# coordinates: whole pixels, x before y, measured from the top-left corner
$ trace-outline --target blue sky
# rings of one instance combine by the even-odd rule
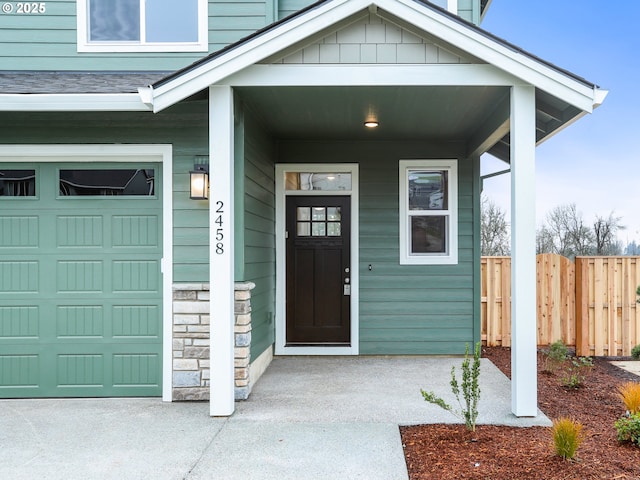
[[[561,204],[575,203],[589,224],[596,214],[607,216],[612,210],[628,228],[618,235],[624,244],[632,240],[640,243],[640,124],[638,117],[640,107],[640,2],[635,0],[493,0],[482,26],[486,30],[558,66],[568,70],[608,90],[609,94],[602,106],[539,146],[536,152],[536,203],[538,222],[542,221],[548,211]],[[484,191],[489,198],[507,210],[510,192],[509,175],[486,180]],[[483,174],[504,169],[505,163],[483,157]]]

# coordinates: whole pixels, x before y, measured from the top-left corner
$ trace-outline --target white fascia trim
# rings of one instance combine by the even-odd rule
[[[365,16],[369,14],[368,8],[372,2],[368,0],[335,0],[326,4],[322,5],[271,30],[196,68],[153,90],[153,97],[154,112],[158,112],[211,85],[216,84],[226,77],[260,61],[295,43],[316,33],[344,19],[361,12]]]
[[[129,94],[0,94],[0,111],[40,111],[57,112],[80,111],[151,111],[150,107],[143,103],[139,94],[133,93]]]
[[[592,112],[595,101],[593,88],[580,82],[561,72],[501,44],[433,10],[423,7],[411,0],[377,0],[380,16],[390,22],[395,22],[394,18],[386,15],[384,10],[401,19],[405,19],[414,25],[478,58],[498,67],[521,79],[525,82],[543,90],[587,112]]]
[[[119,145],[107,144],[85,145],[69,144],[65,145],[55,144],[40,144],[36,145],[0,145],[0,161],[25,162],[162,162],[163,242],[163,256],[161,260],[163,308],[162,328],[163,332],[162,357],[162,399],[166,402],[172,402],[172,348],[173,314],[172,292],[173,278],[173,243],[172,144],[135,144]]]
[[[511,86],[524,83],[517,78],[489,64],[431,64],[419,65],[375,64],[359,65],[355,69],[353,65],[285,64],[259,65],[250,66],[226,78],[224,82],[236,87],[261,86],[452,86]]]

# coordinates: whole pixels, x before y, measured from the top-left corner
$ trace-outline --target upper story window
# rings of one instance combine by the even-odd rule
[[[207,32],[207,0],[77,0],[78,20],[78,52],[159,52],[208,51]]]
[[[457,264],[458,260],[457,164],[457,160],[405,160],[399,162],[400,186],[400,264]]]

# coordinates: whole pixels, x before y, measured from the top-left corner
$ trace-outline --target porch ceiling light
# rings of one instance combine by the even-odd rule
[[[364,122],[364,126],[368,128],[375,128],[379,126],[379,122],[375,120],[368,120]]]
[[[195,200],[207,200],[209,197],[209,163],[195,163],[193,171],[190,171],[190,199]]]

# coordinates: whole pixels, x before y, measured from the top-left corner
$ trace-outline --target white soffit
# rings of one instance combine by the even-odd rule
[[[153,106],[154,113],[160,111],[214,84],[222,83],[228,77],[273,55],[350,17],[361,13],[364,17],[372,11],[388,22],[413,25],[427,33],[519,79],[525,84],[530,84],[588,113],[600,103],[605,92],[508,45],[504,44],[453,18],[414,0],[333,0],[307,11],[232,48],[181,72],[155,88],[148,87],[139,91],[148,106]]]

